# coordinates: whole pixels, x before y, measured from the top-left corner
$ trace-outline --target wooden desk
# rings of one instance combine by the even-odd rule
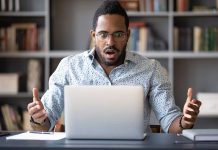
[[[30,141],[10,140],[6,140],[6,137],[0,137],[0,150],[35,150],[43,149],[52,150],[78,149],[83,150],[92,149],[96,149],[101,150],[99,149],[114,150],[122,150],[126,149],[130,150],[153,149],[151,150],[168,149],[166,150],[175,149],[185,149],[183,150],[192,149],[199,149],[204,150],[216,149],[218,150],[218,142],[208,142],[194,143],[191,141],[187,139],[182,136],[179,136],[174,134],[154,133],[150,133],[152,134],[148,134],[144,141],[119,140],[70,140],[64,139],[56,141]]]

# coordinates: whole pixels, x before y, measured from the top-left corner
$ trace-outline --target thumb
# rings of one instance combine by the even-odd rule
[[[33,101],[40,101],[39,97],[39,93],[37,88],[33,88],[32,90],[33,94]]]
[[[190,102],[192,99],[192,88],[188,88],[187,96],[187,100],[185,101]]]

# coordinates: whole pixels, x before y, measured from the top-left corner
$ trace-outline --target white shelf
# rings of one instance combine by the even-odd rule
[[[218,16],[218,11],[190,11],[188,12],[173,12],[172,15],[176,17],[188,17],[203,16],[207,16],[205,17],[210,16]]]
[[[77,50],[52,50],[51,52],[50,50],[49,57],[52,58],[61,58],[71,55],[75,55],[83,52],[85,51]]]
[[[71,55],[75,55],[83,52],[85,51],[77,50],[53,50],[49,52],[14,52],[0,53],[0,58],[62,58]],[[179,52],[161,51],[148,51],[144,53],[136,52],[137,53],[143,56],[155,58],[188,58],[186,59],[193,58],[218,58],[218,51],[216,52]]]
[[[45,17],[47,13],[46,11],[20,11],[16,12],[0,12],[0,17]]]
[[[26,52],[3,52],[5,53],[1,52],[0,54],[0,58],[45,58],[47,54],[46,52],[28,52],[24,51]]]
[[[129,12],[127,13],[129,17],[144,17],[146,16],[151,17],[168,17],[169,13],[167,12]]]
[[[16,94],[0,94],[0,98],[32,98],[32,93],[30,92],[20,92]],[[40,98],[43,94],[42,92],[39,92],[39,93]]]
[[[199,58],[206,58],[204,59],[211,58],[218,58],[218,52],[172,52],[172,54],[171,54],[173,58],[182,58],[186,59]]]

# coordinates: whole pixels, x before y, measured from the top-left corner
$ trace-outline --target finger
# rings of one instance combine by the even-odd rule
[[[31,117],[32,115],[37,113],[44,109],[42,105],[40,105],[36,104],[36,105],[30,108],[29,108],[28,112]]]
[[[183,118],[185,123],[190,125],[194,124],[194,123],[196,119],[197,118],[189,118],[184,116]]]
[[[188,103],[187,105],[187,109],[190,110],[194,111],[198,111],[200,107],[199,105],[191,103]]]
[[[29,115],[31,116],[36,113],[40,111],[37,107],[38,106],[33,106],[35,107],[31,107],[28,111]]]
[[[35,122],[40,123],[44,122],[44,121],[47,117],[47,115],[45,114],[41,116],[37,118],[36,119],[33,115],[32,118],[33,118]]]
[[[28,111],[37,104],[35,102],[31,102],[33,103],[29,103],[27,106],[27,109]]]
[[[186,110],[185,111],[185,116],[188,117],[189,115],[189,118],[196,118],[199,112],[199,110],[194,111]]]
[[[40,110],[40,111],[32,115],[32,116],[34,119],[34,120],[38,119],[36,120],[40,120],[40,119],[45,117],[43,116],[47,116],[47,115],[45,110]]]
[[[201,101],[197,100],[198,99],[194,99],[193,98],[192,103],[199,107],[201,106]]]
[[[33,94],[33,101],[40,101],[39,97],[38,90],[37,88],[33,88],[32,90]]]
[[[187,95],[187,101],[190,102],[191,102],[192,98],[192,88],[188,88]]]

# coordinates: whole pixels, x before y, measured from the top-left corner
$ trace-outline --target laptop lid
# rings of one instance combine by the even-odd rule
[[[82,86],[74,86],[70,85],[65,87],[64,91],[65,93],[65,107],[64,111],[65,117],[65,130],[67,139],[144,139],[144,95],[142,86]]]

